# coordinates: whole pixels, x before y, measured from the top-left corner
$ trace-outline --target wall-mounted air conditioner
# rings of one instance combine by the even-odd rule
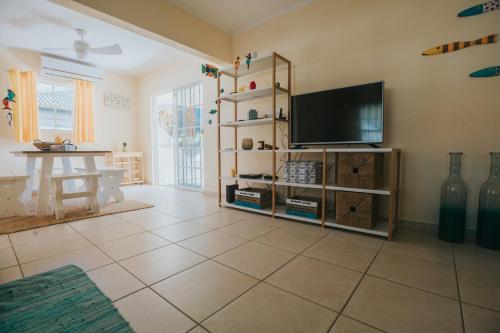
[[[100,83],[103,79],[103,72],[101,69],[88,65],[68,60],[47,56],[41,56],[41,76],[58,77],[70,79],[77,79],[89,81],[96,83]]]

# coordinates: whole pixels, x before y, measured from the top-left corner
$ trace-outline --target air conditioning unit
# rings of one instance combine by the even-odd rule
[[[41,75],[46,76],[58,77],[72,79],[77,79],[89,81],[95,83],[100,83],[103,79],[103,71],[96,67],[69,60],[46,56],[41,56]]]

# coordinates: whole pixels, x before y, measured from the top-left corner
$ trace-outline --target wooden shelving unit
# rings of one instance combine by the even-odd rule
[[[144,183],[144,175],[143,156],[143,152],[111,152],[106,155],[106,162],[107,166],[117,168],[121,168],[126,170],[121,185],[142,184]]]
[[[398,212],[400,161],[401,154],[399,149],[391,148],[325,148],[303,149],[290,149],[289,146],[270,150],[244,150],[238,149],[238,128],[252,126],[272,126],[272,145],[276,148],[276,126],[279,121],[288,124],[288,120],[280,120],[273,117],[254,120],[238,121],[238,103],[271,97],[272,110],[276,110],[277,96],[282,95],[287,96],[287,112],[289,112],[291,103],[291,61],[274,52],[272,55],[252,62],[249,71],[243,64],[237,72],[234,68],[222,70],[217,82],[218,100],[217,106],[218,148],[218,205],[266,215],[301,221],[320,225],[324,227],[332,227],[386,237],[391,240],[396,228]],[[328,183],[327,165],[329,156],[333,155],[334,165],[337,165],[338,154],[344,152],[385,154],[388,158],[388,185],[378,189],[368,189],[343,187]],[[372,229],[364,229],[336,223],[334,216],[330,216],[326,210],[327,196],[336,191],[366,193],[388,197],[389,202],[386,219],[380,219]],[[291,160],[293,153],[312,154],[320,154],[323,165],[322,184],[313,184],[291,183],[277,179],[277,164],[285,153],[285,160]],[[322,213],[320,218],[316,219],[307,218],[286,214],[284,206],[276,204],[277,187],[286,186],[288,194],[290,188],[296,187],[321,191],[322,207]],[[241,182],[263,184],[271,187],[272,193],[272,207],[262,210],[240,206],[222,201],[222,181],[236,183]],[[260,179],[249,179],[237,177],[222,176],[221,154],[233,154],[234,158],[233,167],[238,175],[238,154],[264,154],[272,157],[272,180]],[[272,88],[268,88],[229,95],[221,96],[221,77],[228,76],[233,79],[233,90],[237,91],[239,78],[269,71],[272,77]],[[221,124],[221,107],[223,103],[233,103],[233,120]],[[221,132],[223,128],[233,129],[233,147],[221,147]],[[278,69],[287,71],[287,85],[278,87],[276,79]]]

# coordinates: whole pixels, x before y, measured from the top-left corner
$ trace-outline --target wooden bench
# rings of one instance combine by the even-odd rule
[[[124,202],[124,194],[119,187],[123,179],[126,169],[110,167],[97,168],[97,172],[101,174],[99,182],[99,188],[97,197],[98,201],[101,206],[106,204],[112,196],[117,202]],[[85,169],[80,168],[76,168],[77,171],[85,171]],[[86,189],[85,181],[81,189]]]
[[[97,198],[98,189],[99,185],[98,180],[101,174],[97,172],[82,172],[84,173],[79,173],[55,175],[51,175],[47,176],[52,186],[52,194],[54,202],[54,209],[56,217],[59,220],[64,219],[65,214],[64,211],[63,200],[78,198],[87,198],[89,208],[92,213],[99,213],[100,210]],[[67,180],[75,180],[78,179],[82,179],[87,185],[85,191],[65,193],[64,191],[63,182]]]
[[[26,215],[27,210],[27,206],[20,198],[23,193],[26,189],[29,176],[7,176],[5,177],[0,177],[0,217],[1,217],[10,212],[16,214],[14,215],[22,216]]]

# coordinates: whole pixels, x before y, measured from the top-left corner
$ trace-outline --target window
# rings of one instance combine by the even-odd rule
[[[40,126],[40,130],[68,131],[73,131],[73,115],[75,99],[75,91],[74,87],[60,84],[56,84],[44,82],[37,82],[37,95],[39,110]]]

